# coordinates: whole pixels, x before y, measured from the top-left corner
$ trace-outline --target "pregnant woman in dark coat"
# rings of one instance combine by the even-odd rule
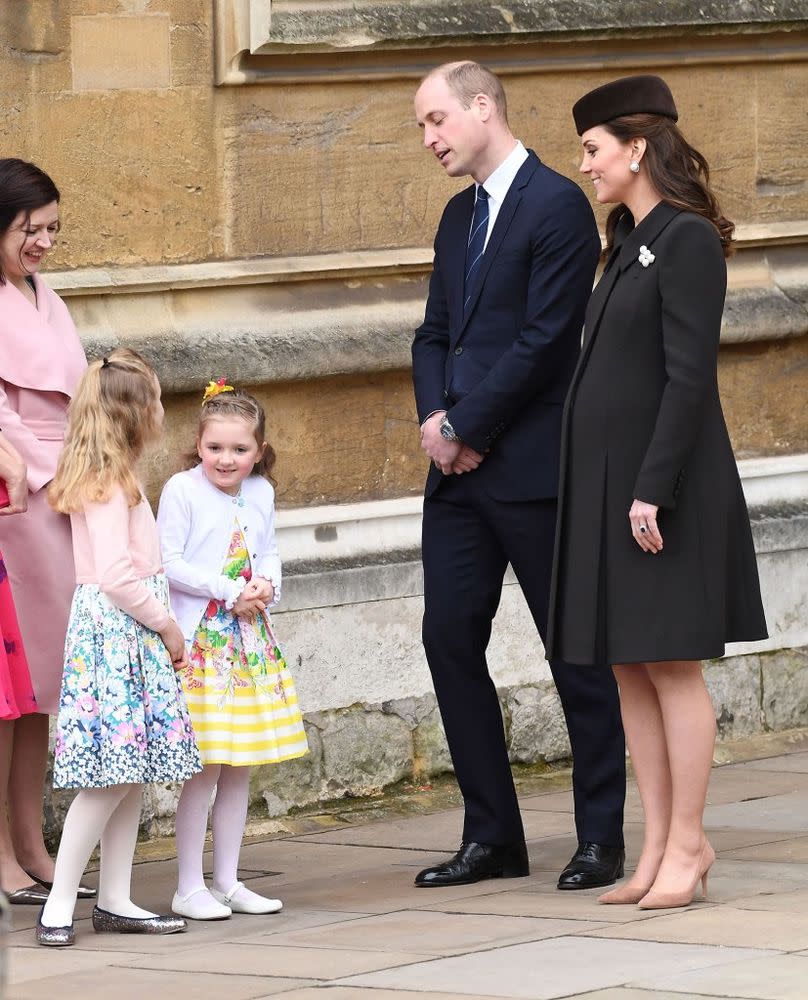
[[[636,872],[628,882],[600,898],[603,903],[638,903],[643,909],[689,905],[701,879],[703,891],[714,854],[702,826],[715,734],[715,718],[699,661],[722,655],[727,641],[763,639],[767,636],[748,515],[718,396],[717,355],[733,226],[722,214],[710,189],[707,164],[678,131],[676,106],[667,85],[658,77],[641,76],[622,79],[589,92],[572,111],[583,146],[582,172],[592,179],[599,203],[617,203],[607,221],[606,267],[587,309],[583,350],[566,403],[562,471],[548,654],[574,664],[611,663],[619,685],[624,728],[645,814],[645,837]]]

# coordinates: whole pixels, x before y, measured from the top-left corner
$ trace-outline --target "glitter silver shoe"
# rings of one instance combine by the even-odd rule
[[[96,906],[92,912],[92,923],[96,932],[104,932],[165,935],[186,931],[188,923],[180,917],[169,915],[161,915],[145,918],[128,917],[111,913]]]
[[[44,906],[38,917],[35,932],[35,939],[39,945],[51,947],[65,947],[74,945],[75,941],[75,932],[73,923],[67,926],[55,927],[44,926],[41,922],[41,918]]]

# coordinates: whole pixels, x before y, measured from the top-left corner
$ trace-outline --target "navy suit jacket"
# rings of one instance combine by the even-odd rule
[[[544,165],[530,150],[501,206],[487,245],[468,310],[463,311],[465,256],[475,198],[474,184],[448,201],[436,235],[434,265],[423,324],[416,331],[412,349],[415,395],[420,422],[432,411],[445,409],[458,436],[486,458],[478,469],[465,475],[478,477],[490,495],[499,500],[529,500],[557,496],[562,409],[579,354],[585,308],[591,292],[601,243],[590,204],[576,184]],[[431,495],[444,477],[433,465],[427,478],[426,495]]]

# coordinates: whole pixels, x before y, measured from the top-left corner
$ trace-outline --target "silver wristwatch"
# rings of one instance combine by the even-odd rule
[[[460,442],[460,439],[449,420],[444,416],[440,425],[440,435],[446,440],[452,442]]]

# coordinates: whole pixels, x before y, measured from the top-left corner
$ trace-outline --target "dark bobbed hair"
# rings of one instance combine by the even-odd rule
[[[212,419],[234,417],[240,418],[251,424],[259,448],[266,442],[266,417],[264,408],[256,398],[241,389],[236,389],[231,392],[222,392],[203,402],[199,415],[197,431],[197,439],[201,438],[206,423]],[[275,484],[271,473],[276,460],[276,453],[268,442],[262,457],[254,465],[251,474],[261,476]],[[195,445],[184,455],[183,468],[188,469],[198,466],[201,462]]]
[[[604,123],[602,127],[624,144],[636,138],[645,138],[647,146],[641,163],[653,186],[665,202],[677,208],[701,215],[715,227],[727,258],[733,253],[734,224],[723,215],[716,197],[710,188],[708,164],[703,155],[688,143],[675,123],[669,117],[646,113],[623,116]],[[628,209],[621,203],[612,209],[607,218],[605,255],[611,254],[616,226]]]
[[[31,212],[55,201],[60,202],[60,192],[49,175],[32,163],[16,158],[0,158],[0,237],[5,236],[18,214],[23,211],[28,218]],[[0,268],[0,284],[5,284],[5,276]]]

